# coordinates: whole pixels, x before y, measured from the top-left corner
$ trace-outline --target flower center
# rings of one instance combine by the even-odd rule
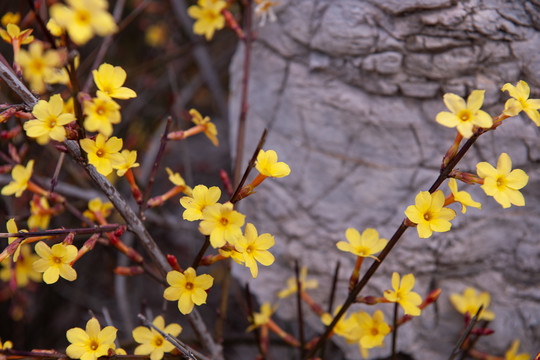
[[[506,180],[503,176],[497,178],[496,183],[498,188],[501,188],[506,186]]]
[[[430,212],[426,212],[424,215],[424,219],[427,221],[430,221],[432,217],[432,214]]]
[[[187,282],[185,286],[186,289],[188,290],[192,290],[194,287],[193,283],[189,282]]]
[[[89,12],[85,10],[79,9],[76,13],[75,15],[76,21],[81,23],[84,24],[88,24],[90,20],[90,16]]]
[[[103,157],[105,155],[105,151],[104,153],[103,149],[98,149],[97,153],[96,151],[96,156],[101,157]]]
[[[96,113],[99,115],[103,115],[105,112],[105,110],[103,106],[98,106],[96,109]]]
[[[52,129],[53,128],[55,127],[57,123],[56,121],[56,117],[52,116],[47,119],[48,125],[48,127]]]
[[[164,342],[162,337],[161,336],[157,336],[159,337],[156,337],[154,342],[156,347],[158,347],[162,346],[163,342]]]
[[[371,332],[370,330],[371,335],[375,336],[379,334],[379,332],[377,328],[375,327],[371,328]]]
[[[34,73],[38,74],[42,74],[45,66],[43,60],[39,59],[34,59],[32,62],[30,67],[32,68]]]
[[[99,343],[95,340],[91,340],[90,345],[90,349],[94,351],[98,349],[99,347]]]
[[[462,122],[466,122],[471,120],[472,116],[471,112],[467,109],[463,110],[462,110],[458,113],[458,117]]]
[[[228,219],[224,217],[222,217],[219,222],[220,222],[221,225],[226,226],[228,225]]]
[[[62,263],[62,259],[59,257],[53,256],[52,259],[53,262],[57,264],[58,264]]]

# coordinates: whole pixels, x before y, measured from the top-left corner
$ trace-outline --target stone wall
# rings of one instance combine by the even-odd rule
[[[438,174],[442,156],[455,137],[455,130],[442,127],[434,121],[436,114],[445,109],[441,96],[448,91],[465,97],[474,89],[486,89],[484,107],[492,115],[499,114],[508,95],[499,91],[503,84],[523,79],[531,85],[533,97],[540,98],[540,1],[471,0],[467,1],[435,0],[356,1],[350,0],[282,0],[277,10],[278,21],[258,29],[258,37],[253,46],[245,159],[250,157],[265,126],[269,129],[265,149],[275,149],[292,170],[290,177],[265,181],[256,195],[241,202],[241,209],[260,231],[276,235],[276,265],[260,270],[259,279],[250,285],[262,301],[275,301],[275,293],[292,274],[295,258],[308,267],[310,276],[318,278],[320,287],[313,295],[323,304],[327,298],[334,266],[339,259],[342,265],[339,299],[345,299],[347,282],[356,258],[337,251],[336,242],[344,239],[346,227],[375,228],[388,239],[404,217],[404,211],[420,190],[427,190]],[[504,209],[478,187],[459,185],[482,203],[482,210],[470,209],[465,216],[459,210],[450,232],[434,234],[430,239],[419,239],[414,229],[408,230],[363,294],[380,296],[389,287],[391,272],[414,273],[417,278],[416,290],[423,295],[436,286],[444,290],[439,302],[400,330],[398,346],[418,359],[447,358],[464,322],[448,301],[448,295],[470,286],[490,293],[496,318],[491,325],[495,334],[478,342],[478,348],[501,356],[514,338],[521,338],[521,349],[532,353],[540,342],[540,166],[539,130],[528,118],[518,117],[480,138],[458,168],[474,172],[476,162],[485,161],[495,164],[501,151],[510,154],[515,168],[523,168],[531,177],[524,191],[527,206]],[[237,125],[243,52],[240,47],[231,66],[231,137]],[[291,299],[282,301],[277,315],[294,319],[295,305]],[[344,346],[352,359],[359,357],[356,346]],[[315,329],[321,329],[319,320],[313,316],[308,320]],[[235,271],[242,280],[249,280],[249,271]],[[381,306],[389,318],[392,306]],[[388,347],[371,355],[388,354]],[[449,193],[446,183],[440,188]]]

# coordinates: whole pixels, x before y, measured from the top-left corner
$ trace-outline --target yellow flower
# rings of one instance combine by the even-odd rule
[[[242,235],[241,227],[243,226],[246,216],[238,212],[233,209],[233,204],[229,202],[222,204],[217,203],[206,207],[202,213],[202,220],[199,225],[199,231],[204,235],[209,235],[211,245],[215,248],[219,248],[224,246],[227,242],[234,246],[236,242]]]
[[[121,150],[123,143],[122,139],[115,137],[108,139],[100,133],[97,136],[95,141],[86,138],[81,140],[80,141],[81,146],[88,155],[88,160],[90,164],[94,165],[97,171],[101,174],[105,176],[109,175],[112,171],[114,166],[122,164],[124,160],[122,156],[119,152]]]
[[[14,346],[13,345],[11,341],[5,341],[3,344],[0,337],[0,350],[5,350],[10,349]]]
[[[145,36],[145,41],[149,46],[156,47],[163,47],[166,42],[168,37],[167,28],[165,24],[160,23],[160,24],[151,25],[146,29]]]
[[[69,281],[73,281],[77,279],[77,274],[70,264],[76,257],[78,252],[77,248],[73,245],[65,245],[60,243],[53,245],[51,249],[45,242],[41,241],[36,244],[35,249],[36,253],[42,258],[33,262],[33,269],[39,272],[43,273],[43,279],[45,283],[50,284],[57,282],[59,277],[60,276]]]
[[[277,178],[284,177],[290,174],[290,168],[286,163],[282,162],[277,162],[278,157],[275,151],[271,150],[266,151],[260,150],[257,156],[256,169],[263,175],[267,177],[275,177]]]
[[[14,23],[8,23],[5,30],[0,27],[0,35],[4,41],[9,42],[7,43],[13,44],[14,42],[18,42],[19,46],[24,44],[28,44],[32,42],[34,38],[31,34],[33,31],[33,29],[27,29],[21,32],[20,28]]]
[[[514,116],[518,114],[523,110],[537,126],[540,126],[540,114],[538,111],[540,108],[540,99],[529,99],[530,93],[529,85],[524,81],[520,80],[515,87],[509,83],[505,84],[502,89],[502,91],[507,91],[512,98],[506,101],[503,113],[509,116]]]
[[[71,345],[67,346],[66,353],[71,359],[92,360],[96,360],[100,357],[108,354],[109,349],[115,349],[114,340],[115,342],[117,329],[112,326],[108,326],[102,329],[97,319],[93,317],[86,323],[86,331],[80,328],[72,328],[67,331],[66,336]]]
[[[3,195],[11,195],[15,194],[16,197],[20,197],[24,191],[27,187],[33,171],[34,160],[30,160],[25,167],[21,165],[15,165],[11,173],[13,180],[7,185],[2,188],[1,193]]]
[[[2,26],[6,27],[9,24],[18,24],[20,21],[21,17],[19,13],[7,12],[2,16],[1,21]]]
[[[391,302],[398,302],[403,309],[406,315],[419,316],[422,310],[418,307],[422,302],[421,297],[416,293],[412,291],[415,283],[415,278],[413,274],[404,275],[400,285],[400,275],[395,271],[392,276],[392,286],[394,290],[384,290],[384,298]]]
[[[133,90],[123,86],[127,76],[125,70],[119,66],[115,66],[105,63],[100,65],[98,69],[93,71],[93,77],[98,89],[98,95],[102,93],[112,98],[125,99],[133,98],[137,96]]]
[[[265,266],[271,265],[275,260],[273,255],[267,250],[275,244],[274,237],[267,233],[258,236],[257,230],[253,224],[248,223],[245,228],[245,236],[240,237],[235,244],[235,250],[241,254],[245,263],[245,266],[249,268],[253,277],[256,278],[258,273],[257,261]]]
[[[277,293],[279,298],[285,298],[297,292],[298,290],[296,277],[292,277],[287,279],[286,283],[287,287]],[[308,289],[315,289],[319,286],[317,280],[307,280],[307,267],[303,266],[300,271],[300,280],[302,287],[301,291],[304,291]]]
[[[462,213],[466,214],[466,207],[468,206],[477,208],[481,210],[481,204],[475,201],[471,198],[470,194],[464,191],[458,191],[457,185],[457,181],[452,177],[449,181],[448,185],[452,193],[454,200],[458,202],[462,205]]]
[[[78,45],[82,45],[89,41],[94,35],[105,36],[112,34],[117,31],[117,27],[111,14],[106,11],[108,4],[107,0],[66,0],[68,6],[60,4],[54,4],[50,9],[51,18],[61,27],[67,30],[69,37]]]
[[[191,266],[182,273],[175,271],[168,272],[167,277],[167,281],[170,287],[166,288],[163,295],[166,300],[173,301],[178,300],[178,307],[180,312],[185,315],[190,313],[195,305],[201,305],[206,303],[207,294],[206,292],[213,284],[213,277],[209,275],[205,274],[198,276],[197,277],[196,272]]]
[[[58,53],[54,50],[50,50],[44,51],[44,45],[40,42],[37,41],[30,44],[29,51],[21,50],[16,60],[23,69],[23,78],[30,83],[30,88],[40,94],[45,91],[45,83],[47,83],[56,76],[57,67],[61,66],[61,59]]]
[[[111,212],[114,207],[111,202],[105,202],[104,204],[100,198],[95,198],[90,200],[88,204],[88,210],[83,211],[83,215],[93,221],[97,221],[98,220],[95,214],[99,214],[98,216],[105,219],[109,216]]]
[[[170,352],[176,347],[168,341],[164,339],[164,337],[154,329],[149,329],[143,326],[139,326],[132,331],[133,338],[140,344],[135,350],[134,355],[150,355],[150,360],[159,360],[163,358],[165,352]],[[182,330],[181,326],[175,323],[171,323],[165,327],[165,323],[162,316],[158,316],[153,320],[153,325],[167,334],[177,337]]]
[[[183,219],[190,221],[193,221],[202,219],[202,213],[204,209],[208,206],[216,204],[222,194],[219,188],[215,186],[208,188],[203,185],[197,185],[193,190],[192,197],[182,197],[180,200],[181,205],[186,209],[183,213]]]
[[[6,222],[6,228],[8,232],[14,234],[19,232],[18,228],[14,219],[12,218]],[[14,252],[12,257],[14,262],[17,262],[19,258],[20,250],[21,252],[21,247],[25,241],[26,240],[24,240],[20,242],[18,246]],[[8,244],[10,244],[14,242],[19,237],[8,237]],[[26,230],[21,230],[22,232],[26,232]]]
[[[377,259],[373,254],[380,252],[387,244],[388,240],[383,238],[379,238],[378,232],[372,228],[368,228],[360,235],[356,229],[352,228],[348,228],[345,235],[348,241],[349,242],[341,241],[336,244],[337,248],[345,252],[349,252],[362,257],[369,257]]]
[[[521,206],[525,206],[525,201],[523,196],[519,190],[527,184],[529,177],[523,170],[519,169],[511,170],[512,166],[511,160],[507,153],[502,153],[499,158],[496,169],[487,162],[478,163],[476,167],[478,176],[484,179],[484,183],[481,187],[488,196],[493,196],[496,201],[504,208],[508,208],[512,205]]]
[[[41,274],[35,271],[32,266],[33,262],[40,258],[31,252],[30,245],[25,244],[19,247],[21,255],[15,265],[15,274],[17,287],[26,287],[30,281],[36,282],[40,282],[42,277]],[[0,279],[7,282],[11,279],[12,275],[11,267],[8,258],[1,263],[2,267],[0,271]]]
[[[36,119],[34,120],[29,120],[24,123],[24,129],[29,137],[36,138],[44,137],[47,143],[51,139],[61,142],[65,140],[66,136],[66,132],[64,125],[76,120],[73,114],[63,112],[64,102],[59,94],[55,94],[50,98],[49,102],[40,99],[34,107],[32,113]]]
[[[203,130],[206,136],[210,139],[214,146],[218,146],[219,144],[217,137],[217,130],[215,125],[211,122],[209,117],[207,116],[203,118],[201,114],[195,109],[191,109],[189,112],[192,117],[193,123],[204,128]]]
[[[440,232],[445,232],[450,230],[451,226],[450,220],[454,219],[456,215],[455,211],[444,207],[445,198],[442,191],[438,190],[432,194],[426,191],[423,191],[418,194],[415,199],[415,205],[411,205],[406,209],[405,214],[410,221],[417,224],[417,230],[420,238],[428,238],[432,235],[433,231]]]
[[[531,356],[527,353],[522,353],[518,355],[516,354],[519,347],[520,342],[517,338],[512,344],[510,348],[505,354],[505,360],[529,360]]]
[[[140,165],[140,164],[136,162],[137,157],[137,153],[134,149],[133,151],[127,150],[121,150],[123,151],[119,154],[123,157],[123,162],[113,166],[113,168],[117,170],[117,175],[119,176],[124,176],[128,169],[141,166]]]
[[[189,196],[192,195],[192,191],[191,187],[187,186],[185,183],[185,181],[179,173],[174,172],[173,173],[171,169],[167,167],[166,170],[169,176],[169,181],[171,181],[174,185],[182,187],[184,187],[184,190],[182,190],[185,194]]]
[[[39,197],[39,200],[32,200],[30,203],[30,208],[31,216],[29,217],[27,222],[29,229],[38,229],[36,228],[44,229],[48,228],[51,216],[51,212],[50,207],[46,198],[44,197]]]
[[[63,31],[62,29],[55,20],[51,18],[47,23],[46,27],[53,36],[59,37],[62,35]]]
[[[221,12],[227,5],[225,1],[217,0],[198,0],[198,4],[188,7],[188,15],[196,20],[193,27],[193,33],[201,35],[205,35],[207,41],[211,40],[215,30],[221,30],[225,25],[225,19]]]
[[[84,121],[84,126],[87,131],[98,132],[107,137],[111,136],[113,132],[113,128],[112,124],[116,124],[121,123],[120,106],[108,96],[102,92],[98,92],[97,97],[92,99],[92,101],[84,101],[84,113],[86,117]]]
[[[367,349],[384,346],[383,342],[386,335],[390,333],[390,327],[384,320],[384,313],[380,310],[376,310],[372,318],[367,312],[360,312],[352,314],[350,318],[356,326],[352,331],[353,336],[349,339],[346,339],[350,342],[357,342],[362,353],[367,352]],[[363,356],[367,358],[367,355]]]
[[[271,320],[271,316],[276,309],[278,305],[271,306],[269,302],[265,302],[261,307],[259,313],[253,313],[252,324],[245,330],[248,332],[253,330],[261,326],[268,324]]]
[[[277,19],[273,7],[281,3],[277,1],[267,0],[255,0],[256,5],[255,10],[255,15],[261,19],[259,25],[263,27],[266,23],[267,19],[274,23]]]
[[[455,94],[450,93],[444,94],[444,102],[450,111],[451,112],[440,112],[436,117],[436,121],[445,126],[450,127],[456,127],[459,132],[463,137],[469,139],[473,134],[473,126],[488,128],[493,125],[492,117],[484,111],[480,110],[484,99],[484,90],[474,90],[469,96],[466,104],[464,99]]]
[[[351,337],[351,333],[354,331],[355,325],[354,321],[349,316],[348,318],[342,317],[336,324],[333,329],[334,333],[345,338],[349,340]],[[326,325],[330,325],[334,318],[341,309],[341,305],[334,310],[334,317],[329,313],[322,314],[321,319],[322,323]]]
[[[453,305],[457,311],[463,314],[469,313],[471,317],[475,315],[479,309],[481,305],[485,306],[479,316],[479,320],[486,320],[490,321],[495,318],[495,314],[491,311],[487,309],[490,303],[490,297],[489,293],[485,292],[478,294],[474,288],[469,287],[461,294],[454,293],[450,295],[450,300]]]

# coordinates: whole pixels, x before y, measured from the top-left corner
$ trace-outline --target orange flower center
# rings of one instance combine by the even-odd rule
[[[53,255],[52,260],[53,262],[57,264],[58,264],[62,263],[62,259],[60,257],[54,256]]]
[[[227,226],[228,224],[228,219],[224,217],[222,217],[219,221],[223,226]]]
[[[77,21],[81,23],[88,24],[91,18],[89,12],[85,10],[79,9],[76,13],[75,17]]]
[[[370,332],[371,334],[371,335],[375,336],[379,334],[379,330],[375,327],[372,327]]]
[[[504,188],[506,185],[506,180],[505,178],[501,176],[502,177],[498,177],[496,181],[496,184],[498,188]]]
[[[466,122],[471,120],[472,116],[471,112],[467,109],[463,110],[462,110],[458,113],[458,117],[462,122]]]
[[[162,337],[160,336],[158,337],[156,337],[154,342],[156,347],[158,347],[162,346],[163,342],[164,342]]]
[[[102,115],[106,112],[103,106],[104,105],[99,105],[101,106],[97,106],[96,111],[96,112],[98,115]]]
[[[427,221],[430,221],[432,217],[432,214],[430,212],[426,212],[424,215],[424,219]]]
[[[103,157],[105,155],[105,151],[104,153],[103,149],[98,149],[97,153],[96,151],[96,156],[101,157]]]
[[[56,122],[56,117],[52,116],[47,119],[48,125],[48,127],[52,129],[53,128],[55,127],[57,123]]]
[[[90,349],[95,351],[96,350],[99,348],[99,343],[95,340],[91,340],[90,347]]]
[[[189,282],[187,282],[185,286],[186,289],[188,290],[192,290],[194,287],[193,283]]]

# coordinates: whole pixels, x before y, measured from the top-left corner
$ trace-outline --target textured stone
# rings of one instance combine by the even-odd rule
[[[383,237],[389,238],[404,218],[404,209],[413,202],[418,191],[427,189],[439,173],[442,156],[455,138],[455,130],[440,126],[434,120],[437,113],[446,109],[441,96],[448,91],[466,98],[473,89],[486,89],[484,109],[493,115],[499,114],[508,95],[499,91],[506,81],[514,84],[521,78],[530,84],[533,97],[540,97],[539,3],[526,1],[481,0],[459,1],[416,1],[288,0],[279,7],[278,22],[261,31],[253,46],[245,156],[250,156],[264,127],[269,129],[265,148],[276,150],[280,159],[292,166],[290,177],[266,180],[255,195],[240,202],[241,209],[259,230],[275,235],[276,264],[259,272],[260,279],[252,282],[246,268],[234,267],[234,275],[247,282],[262,301],[275,301],[275,293],[293,273],[295,259],[310,268],[308,277],[318,278],[320,289],[313,291],[313,298],[325,306],[335,262],[342,262],[336,301],[342,302],[347,293],[347,281],[357,259],[337,251],[335,243],[344,239],[346,227],[375,227]],[[398,348],[420,360],[447,358],[463,327],[463,319],[450,304],[448,296],[469,286],[492,293],[492,309],[498,317],[489,325],[496,333],[477,342],[478,349],[501,357],[514,338],[521,338],[521,351],[533,352],[540,341],[540,292],[537,283],[540,223],[540,131],[524,114],[508,120],[498,129],[482,136],[459,165],[460,170],[473,172],[479,160],[495,164],[501,152],[507,152],[512,158],[514,168],[523,168],[531,178],[523,192],[527,206],[504,209],[478,187],[459,184],[482,204],[482,210],[469,209],[464,216],[459,210],[450,232],[436,234],[429,239],[419,239],[415,229],[409,229],[366,288],[364,294],[379,296],[390,287],[391,272],[414,273],[417,278],[415,288],[422,296],[435,286],[444,290],[436,308],[430,307],[399,331]],[[231,136],[238,117],[243,48],[239,49],[231,68]],[[295,319],[296,309],[293,299],[281,300],[277,314],[286,319]],[[359,359],[357,347],[335,339],[351,359]],[[306,312],[306,320],[315,331],[323,329],[319,319]],[[370,358],[388,355],[388,348],[370,351]],[[391,316],[391,306],[381,306],[388,320]],[[446,183],[441,188],[448,195]]]

